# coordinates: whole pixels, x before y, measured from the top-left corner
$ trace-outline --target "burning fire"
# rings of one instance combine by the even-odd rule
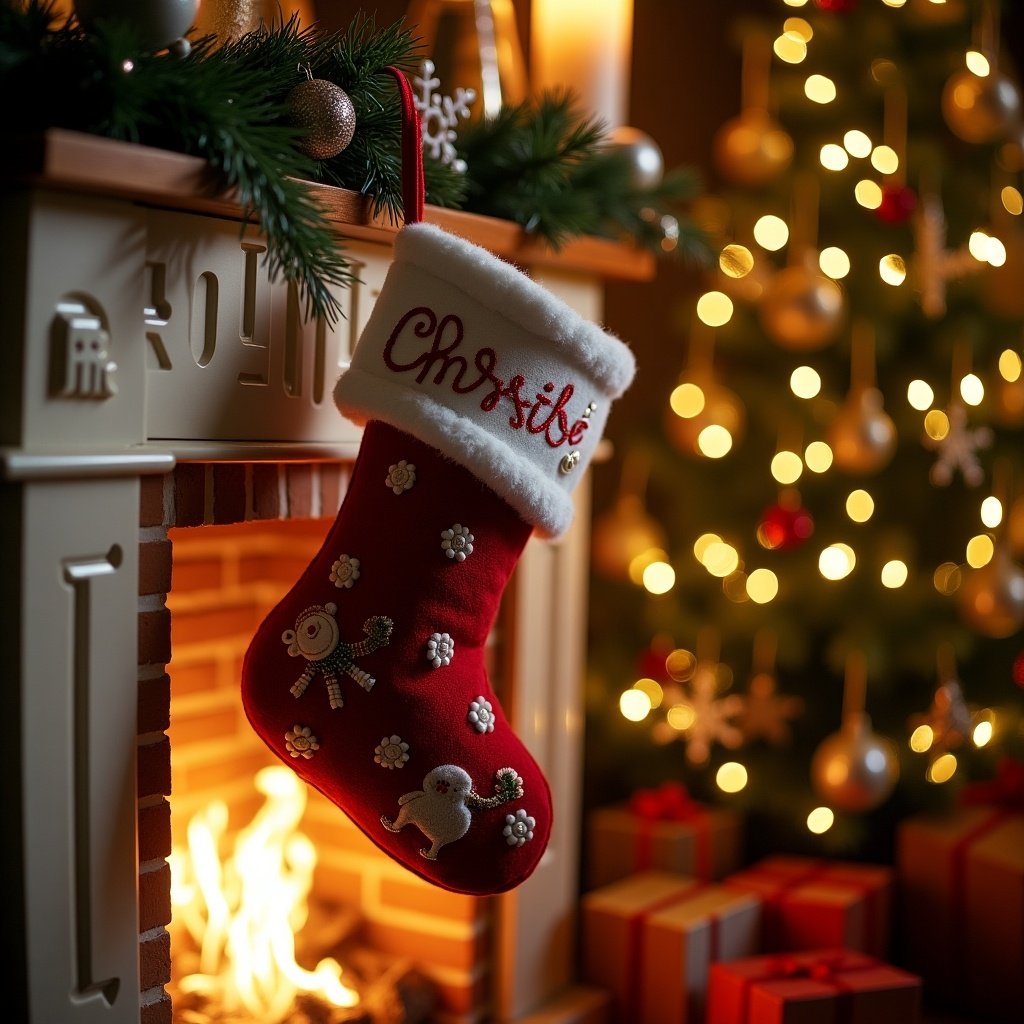
[[[316,858],[314,844],[297,829],[306,805],[306,791],[294,773],[282,766],[263,768],[255,777],[256,788],[267,798],[249,825],[236,836],[233,855],[222,864],[219,856],[228,823],[227,805],[215,800],[190,820],[187,831],[188,853],[176,848],[171,857],[172,886],[171,892],[174,920],[188,931],[199,950],[199,971],[180,979],[180,992],[203,995],[229,1012],[243,1010],[265,1024],[279,1024],[287,1019],[297,994],[309,992],[333,1007],[346,1008],[358,1004],[358,994],[341,981],[342,968],[332,957],[321,960],[312,972],[296,964],[294,936],[306,922]]]

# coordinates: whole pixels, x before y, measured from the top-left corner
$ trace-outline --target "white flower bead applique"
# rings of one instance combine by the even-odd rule
[[[414,464],[409,463],[405,460],[401,460],[397,463],[389,466],[389,471],[385,482],[387,487],[398,495],[412,488],[416,481],[416,468]]]
[[[449,529],[442,531],[441,535],[442,541],[441,547],[447,557],[462,563],[473,551],[474,535],[470,532],[469,528],[457,523]]]
[[[303,726],[296,724],[293,728],[285,733],[285,742],[286,748],[291,757],[298,758],[311,759],[319,748],[319,744],[316,737],[308,726]]]
[[[409,744],[403,741],[400,736],[393,734],[389,737],[385,736],[375,748],[375,762],[385,768],[391,769],[400,768],[409,760]]]
[[[468,720],[480,734],[493,732],[495,723],[492,704],[481,695],[469,704]]]
[[[360,576],[360,560],[343,553],[333,563],[329,576],[330,580],[339,588],[351,589]]]
[[[445,667],[449,665],[454,657],[454,650],[455,646],[454,639],[447,633],[434,632],[426,644],[427,659],[434,668]]]
[[[515,814],[506,815],[503,835],[509,847],[520,847],[534,838],[535,818],[531,816],[523,809],[518,809]]]

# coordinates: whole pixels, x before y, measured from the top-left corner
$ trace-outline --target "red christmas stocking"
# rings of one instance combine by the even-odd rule
[[[450,890],[476,894],[503,892],[526,879],[539,860],[551,832],[551,794],[537,763],[511,730],[486,676],[484,649],[505,585],[532,530],[555,537],[572,522],[571,488],[583,473],[599,439],[612,401],[630,383],[634,366],[628,349],[511,267],[480,248],[428,225],[412,222],[400,232],[386,283],[334,398],[343,414],[366,425],[346,499],[320,551],[300,579],[262,624],[244,658],[242,699],[251,724],[272,750],[339,807],[384,851],[418,875]]]

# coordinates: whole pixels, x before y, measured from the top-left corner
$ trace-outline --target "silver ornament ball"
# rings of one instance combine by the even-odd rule
[[[825,739],[814,754],[811,767],[812,783],[817,794],[835,808],[850,813],[862,813],[874,809],[889,797],[899,777],[898,756],[892,743],[872,731],[870,721],[866,715],[851,715],[840,730]]]
[[[351,143],[356,128],[356,112],[350,98],[340,87],[326,80],[310,79],[294,87],[288,97],[291,123],[307,132],[295,145],[307,155],[317,160],[326,160],[338,155]]]
[[[662,181],[664,170],[664,162],[660,148],[650,136],[641,130],[626,125],[611,130],[608,137],[608,148],[621,154],[627,159],[630,170],[630,184],[637,190],[654,188]]]

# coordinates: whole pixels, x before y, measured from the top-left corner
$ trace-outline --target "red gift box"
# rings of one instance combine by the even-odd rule
[[[928,997],[1001,1020],[1024,1019],[1024,765],[1005,759],[992,783],[977,784],[965,790],[965,805],[944,816],[920,815],[902,822],[896,838],[905,954],[908,965],[923,976]]]
[[[882,957],[887,956],[894,871],[889,867],[791,856],[777,856],[764,859],[747,870],[733,874],[726,879],[727,885],[755,893],[764,901],[762,946],[768,953],[831,947],[852,949]]]
[[[654,870],[670,871],[707,881],[722,879],[738,866],[742,845],[742,819],[735,811],[709,807],[694,801],[680,783],[668,782],[656,788],[640,790],[625,804],[595,810],[588,816],[587,875],[588,888],[595,889],[639,872]]]
[[[713,964],[711,970],[707,1021],[711,1024],[916,1024],[920,1013],[921,983],[920,978],[856,951],[831,949],[792,954],[755,957]]]

